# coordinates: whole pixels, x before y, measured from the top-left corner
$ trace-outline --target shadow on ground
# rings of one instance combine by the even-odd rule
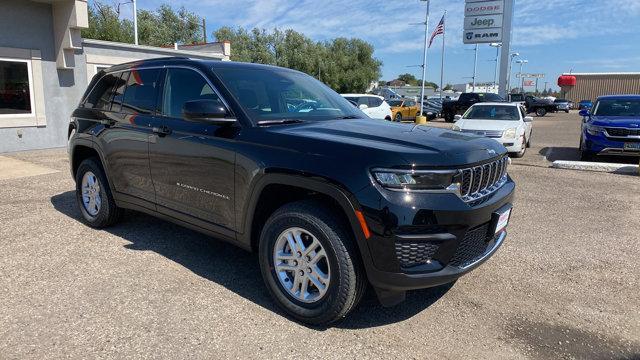
[[[548,161],[552,162],[558,160],[580,161],[580,153],[577,147],[545,147],[539,150],[539,154],[545,156]],[[593,161],[597,162],[608,163],[637,164],[638,164],[638,157],[626,156],[597,156]]]
[[[168,222],[135,211],[127,211],[122,222],[104,230],[130,242],[125,247],[130,250],[153,251],[183,266],[199,276],[219,284],[239,295],[255,303],[280,315],[285,316],[272,300],[263,282],[256,255],[245,251],[232,245]],[[373,291],[369,289],[360,304],[346,319],[335,325],[337,327],[355,329],[381,326],[405,320],[421,312],[437,301],[450,289],[452,285],[446,285],[440,287],[412,292],[407,295],[407,301],[393,308],[385,308],[380,306]],[[69,191],[51,197],[51,202],[55,209],[61,213],[80,222],[82,219],[75,200],[75,192]],[[317,330],[325,330],[322,328],[313,328]]]

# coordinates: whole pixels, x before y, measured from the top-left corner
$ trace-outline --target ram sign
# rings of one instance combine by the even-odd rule
[[[491,29],[464,30],[463,35],[463,41],[465,44],[488,43],[502,42],[502,28],[494,28]]]

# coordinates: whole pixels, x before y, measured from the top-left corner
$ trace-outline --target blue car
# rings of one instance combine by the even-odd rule
[[[581,160],[591,160],[596,155],[609,155],[640,156],[640,95],[614,95],[599,97],[591,110],[584,109],[579,111],[583,118],[582,131],[580,143]]]
[[[593,102],[590,100],[581,100],[578,104],[578,109],[580,110],[587,109],[587,110],[592,108],[593,106]]]

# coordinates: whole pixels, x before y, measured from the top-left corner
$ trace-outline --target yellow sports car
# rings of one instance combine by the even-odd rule
[[[389,100],[388,103],[391,109],[393,121],[401,122],[403,120],[414,120],[419,113],[419,105],[414,100],[406,99],[400,99],[396,100]]]

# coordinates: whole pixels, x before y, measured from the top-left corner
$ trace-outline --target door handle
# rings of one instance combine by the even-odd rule
[[[153,133],[154,133],[162,137],[167,135],[171,134],[172,130],[169,127],[165,126],[161,126],[159,127],[153,127],[152,129]]]

